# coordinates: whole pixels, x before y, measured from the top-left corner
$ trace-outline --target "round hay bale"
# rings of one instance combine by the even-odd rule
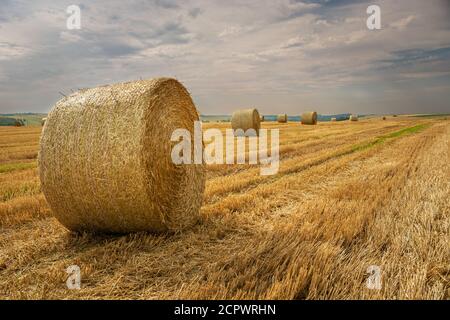
[[[305,125],[316,125],[317,123],[317,112],[313,111],[311,112],[306,112],[301,115],[301,123]]]
[[[393,117],[397,117],[397,115],[393,115]]]
[[[383,115],[382,120],[386,120],[386,117],[384,116]]]
[[[288,119],[287,114],[280,114],[278,115],[277,116],[277,122],[280,123],[287,123]]]
[[[336,122],[338,120],[335,118],[331,118],[331,122]]]
[[[349,120],[352,121],[358,121],[358,116],[356,115],[350,115],[350,116]]]
[[[177,80],[165,78],[159,78],[111,85],[79,91],[57,102],[48,116],[41,138],[38,160],[39,173],[43,192],[56,218],[69,229],[75,231],[95,231],[113,233],[123,233],[141,231],[172,231],[182,229],[198,221],[205,183],[204,165],[184,164],[175,166],[171,157],[172,146],[180,142],[170,142],[174,129],[188,129],[193,137],[194,122],[199,120],[198,113],[188,92]]]
[[[245,133],[250,129],[254,129],[257,135],[259,134],[260,126],[260,122],[261,122],[259,113],[257,109],[244,109],[242,110],[238,110],[233,112],[231,121],[232,129],[235,131],[241,129]]]

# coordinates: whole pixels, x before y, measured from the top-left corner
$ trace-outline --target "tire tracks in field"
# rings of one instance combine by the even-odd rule
[[[313,299],[402,299],[414,297],[419,289],[424,291],[415,297],[419,299],[429,299],[428,295],[433,294],[432,300],[439,294],[445,295],[445,290],[440,292],[433,287],[427,285],[429,280],[422,272],[437,261],[445,265],[445,258],[441,255],[445,246],[430,245],[433,237],[438,240],[439,236],[435,229],[442,229],[442,225],[432,227],[435,214],[424,202],[433,201],[437,203],[445,203],[442,189],[436,186],[435,178],[427,176],[430,166],[424,163],[428,153],[437,153],[434,149],[439,141],[445,141],[445,131],[449,132],[450,126],[437,125],[430,130],[411,138],[409,142],[410,147],[395,169],[396,186],[389,188],[384,187],[384,201],[379,201],[372,214],[372,219],[368,220],[362,232],[355,236],[350,246],[346,246],[345,259],[336,260],[330,268],[341,271],[329,277],[328,281],[337,287],[345,287],[346,291],[336,292],[327,289],[324,283],[322,288],[315,288],[307,298]],[[383,270],[383,291],[361,290],[361,285],[365,280],[365,269],[360,266],[367,266],[372,264],[376,261]],[[439,193],[441,198],[423,199],[427,184],[431,187],[439,188]],[[441,157],[434,166],[441,175],[446,171],[441,167],[444,162]],[[436,251],[433,257],[436,261],[429,260],[427,246]],[[384,162],[374,162],[373,167],[383,170]],[[412,282],[418,285],[412,290],[408,290],[405,285]],[[420,244],[415,242],[418,238],[425,242]],[[413,240],[412,234],[421,234]],[[401,149],[401,144],[405,145],[402,139],[398,144]],[[354,275],[351,279],[347,276],[350,272]],[[422,253],[417,252],[419,248],[423,249]]]
[[[10,240],[22,238],[21,244],[4,252],[13,263],[0,273],[1,279],[9,279],[16,276],[18,271],[21,276],[16,285],[15,290],[26,289],[35,274],[53,274],[63,266],[74,261],[81,261],[86,268],[92,268],[97,280],[87,283],[88,287],[79,293],[72,292],[62,289],[59,282],[46,284],[55,291],[53,297],[62,296],[86,297],[90,294],[102,297],[109,296],[119,296],[123,288],[123,297],[139,297],[143,294],[158,297],[172,297],[181,282],[189,283],[205,266],[205,254],[209,253],[208,259],[211,263],[225,254],[231,254],[255,234],[254,226],[273,220],[274,210],[284,210],[281,208],[292,206],[291,202],[285,202],[291,197],[297,200],[305,195],[310,197],[312,191],[319,193],[329,186],[316,183],[332,172],[334,181],[340,181],[343,177],[351,175],[351,163],[356,160],[362,160],[375,154],[370,149],[362,152],[348,153],[349,157],[332,158],[314,165],[285,173],[283,177],[261,185],[261,189],[252,188],[250,195],[227,195],[225,199],[229,206],[224,213],[219,206],[208,213],[202,208],[205,221],[191,230],[168,238],[164,235],[148,235],[136,236],[147,240],[135,240],[131,237],[108,238],[103,242],[96,239],[80,240],[66,233],[54,219],[47,219],[28,225],[11,235]],[[23,237],[19,235],[33,231],[39,231],[40,237],[33,233]],[[111,293],[111,284],[116,286],[116,293]],[[298,188],[305,190],[305,194],[298,194]],[[258,206],[261,198],[265,206]],[[297,182],[295,190],[289,190]],[[249,214],[241,214],[250,209]],[[107,270],[102,269],[109,263]],[[280,196],[280,190],[286,192]],[[56,275],[52,281],[59,279]],[[177,257],[175,262],[172,257]],[[342,170],[344,164],[346,169]]]
[[[367,157],[354,159],[353,164],[358,161],[360,166],[350,166],[344,174],[330,175],[331,179],[320,186],[316,185],[306,200],[297,202],[293,205],[285,203],[281,210],[286,209],[285,216],[274,218],[273,214],[257,226],[253,237],[238,240],[234,239],[234,245],[230,245],[230,250],[223,253],[223,257],[202,271],[209,275],[207,281],[200,275],[180,292],[175,297],[200,299],[213,296],[217,299],[288,299],[309,297],[310,287],[314,286],[312,293],[317,292],[319,286],[326,282],[327,276],[337,270],[332,261],[341,261],[341,254],[366,231],[366,225],[376,213],[378,208],[393,188],[403,188],[409,174],[416,167],[413,163],[426,148],[428,140],[427,133],[421,133],[406,140],[400,139],[392,141],[387,148],[380,149],[376,148],[366,152]],[[357,202],[347,207],[344,214],[332,201],[326,200],[327,209],[317,206],[319,199],[329,199],[339,189],[343,190],[354,182],[361,186],[361,179],[370,179],[374,174],[377,178],[368,184],[375,188],[380,181],[386,181],[380,194],[369,189],[365,190],[358,189],[358,193],[355,198],[339,200],[343,202]],[[371,201],[375,201],[363,209],[361,221],[355,230],[348,230],[345,219],[354,219],[358,217],[352,208],[358,209],[358,201]],[[412,146],[406,159],[396,154],[392,145],[396,143]],[[361,269],[354,278],[358,284],[364,283],[365,269]],[[395,166],[383,167],[383,161],[394,160]],[[245,215],[251,215],[255,213],[251,210]],[[263,199],[269,202],[274,199]],[[252,279],[258,279],[249,284]],[[248,279],[240,281],[234,279]],[[326,266],[320,265],[327,262]]]
[[[205,193],[204,206],[209,206],[214,204],[229,196],[239,193],[248,192],[262,184],[269,184],[280,179],[286,175],[299,172],[326,162],[355,152],[353,149],[355,145],[366,142],[367,136],[374,134],[381,134],[392,133],[384,131],[385,127],[380,130],[373,130],[376,132],[362,132],[361,136],[355,137],[353,134],[349,140],[340,139],[342,143],[335,144],[333,140],[325,146],[332,148],[320,148],[318,152],[311,153],[301,162],[295,157],[280,161],[280,170],[276,175],[270,176],[263,176],[259,175],[259,167],[248,170],[239,174],[229,176],[225,178],[217,178],[207,181],[207,186]],[[353,144],[349,145],[350,140]]]
[[[292,159],[292,158],[306,153],[311,154],[326,149],[326,148],[339,146],[348,143],[347,138],[351,138],[357,136],[361,137],[365,136],[368,137],[374,134],[378,134],[383,132],[387,129],[394,129],[405,127],[399,123],[394,125],[390,124],[383,127],[378,127],[364,128],[358,131],[352,131],[348,128],[342,132],[338,130],[330,134],[325,134],[319,138],[311,139],[311,137],[307,136],[303,139],[294,139],[294,141],[280,137],[282,143],[279,149],[280,157],[280,161]],[[225,176],[234,175],[247,170],[255,168],[255,165],[224,165],[209,165],[207,170],[208,180],[219,178]],[[246,152],[246,158],[248,161],[248,149]],[[331,140],[330,137],[334,137]]]
[[[153,281],[147,281],[143,284],[136,285],[131,292],[122,293],[122,297],[149,297],[162,299],[169,298],[183,298],[205,289],[208,294],[203,295],[199,294],[198,298],[210,297],[221,298],[218,293],[226,282],[222,282],[220,277],[216,283],[209,282],[217,275],[226,272],[233,278],[239,278],[252,273],[259,274],[254,268],[255,264],[244,253],[252,252],[259,264],[262,260],[258,255],[266,253],[258,248],[258,243],[267,237],[265,232],[277,233],[277,227],[283,224],[280,218],[288,220],[288,216],[274,216],[274,210],[282,210],[286,208],[292,212],[291,203],[286,203],[285,199],[293,196],[296,201],[305,195],[296,193],[303,185],[300,177],[307,172],[301,172],[289,177],[292,182],[299,181],[294,190],[289,190],[294,187],[286,181],[277,181],[274,189],[261,201],[260,194],[250,198],[250,202],[236,204],[237,210],[211,216],[210,219],[196,229],[176,237],[172,241],[164,243],[153,252],[136,256],[133,261],[118,267],[113,276],[102,281],[100,292],[106,292],[109,284],[115,283],[117,292],[122,292],[129,288],[127,284],[137,279],[142,279],[149,275],[154,275]],[[336,173],[331,180],[321,185],[318,189],[316,184],[310,184],[311,188],[307,190],[308,201],[312,201],[313,197],[322,195],[324,191],[345,183],[345,177],[353,176],[357,171],[365,171],[361,166],[357,168],[351,165],[355,161],[365,161],[377,155],[377,149],[352,154],[345,160],[346,168],[342,170],[342,162],[333,166],[329,164],[323,164],[324,170],[318,167],[312,168],[315,174],[309,181],[303,181],[307,184],[326,173]],[[154,264],[149,268],[144,267],[152,260],[172,261],[168,270],[161,271],[165,264]],[[226,235],[210,238],[207,229],[221,230]],[[263,202],[265,206],[257,206],[258,202]],[[260,210],[267,211],[261,215]],[[184,284],[180,290],[180,282]],[[155,275],[155,270],[161,273]]]

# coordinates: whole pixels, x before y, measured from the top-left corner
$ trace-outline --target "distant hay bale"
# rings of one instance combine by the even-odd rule
[[[382,120],[386,120],[386,117],[384,116],[383,115]]]
[[[393,115],[393,117],[397,117],[397,115]]]
[[[331,118],[331,122],[336,122],[338,120],[335,118]]]
[[[160,78],[104,86],[77,92],[58,101],[49,115],[41,137],[38,164],[42,190],[56,218],[69,229],[75,231],[96,231],[112,233],[122,233],[140,231],[174,231],[190,226],[198,220],[205,182],[203,165],[174,165],[171,156],[172,147],[179,142],[170,142],[174,129],[187,129],[193,134],[194,121],[199,121],[198,113],[188,92],[177,80],[165,78]]]
[[[15,119],[14,122],[14,126],[18,127],[25,126],[25,123],[23,119]]]
[[[317,112],[313,111],[311,112],[306,112],[301,115],[301,123],[307,125],[316,125],[317,123]]]
[[[287,123],[288,119],[287,114],[279,114],[277,117],[277,121],[280,123]]]
[[[235,135],[248,135],[252,136],[254,133],[259,134],[260,126],[260,122],[261,122],[259,113],[257,109],[245,109],[241,110],[233,111],[231,122],[232,128],[234,131]],[[240,129],[243,131],[235,131]]]
[[[350,116],[349,120],[352,121],[358,121],[358,116],[356,115],[350,115]]]

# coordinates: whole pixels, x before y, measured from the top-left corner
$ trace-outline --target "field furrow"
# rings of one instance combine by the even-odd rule
[[[41,192],[35,169],[8,170],[0,174],[0,296],[11,298],[107,298],[165,299],[172,298],[207,299],[252,299],[445,298],[449,277],[448,263],[449,227],[449,145],[450,125],[443,121],[401,119],[397,121],[361,121],[357,123],[322,124],[315,128],[296,125],[264,124],[268,128],[280,128],[280,170],[276,176],[260,176],[259,166],[237,165],[218,165],[208,167],[208,177],[201,221],[191,229],[175,234],[155,234],[141,233],[118,236],[70,233],[53,218]],[[65,286],[66,268],[72,264],[80,265],[82,273],[82,290],[68,290]],[[383,290],[375,291],[366,289],[367,269],[371,265],[379,265],[383,273]],[[27,151],[35,148],[39,135],[37,130],[33,139],[23,139]],[[10,143],[13,135],[0,130],[0,145]],[[225,130],[228,124],[219,124],[219,129]]]

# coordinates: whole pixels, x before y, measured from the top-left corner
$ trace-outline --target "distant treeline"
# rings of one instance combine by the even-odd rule
[[[0,126],[23,126],[26,124],[24,120],[23,119],[19,119],[6,117],[0,117]]]
[[[420,114],[416,115],[413,115],[413,117],[439,117],[450,116],[450,114]]]
[[[13,114],[0,114],[0,126],[41,126],[42,122],[42,118],[46,117],[48,115],[41,113],[15,113]]]
[[[39,114],[30,112],[26,112],[24,113],[10,113],[0,114],[1,116],[10,117],[15,117],[25,115],[41,115],[43,114]]]
[[[229,115],[201,115],[200,117],[202,121],[207,122],[227,122],[231,121],[231,116]],[[349,113],[344,113],[346,114],[324,115],[318,115],[318,121],[331,121],[331,118],[336,118],[337,121],[341,121],[348,120],[351,114]],[[264,113],[264,120],[267,121],[277,121],[277,115],[265,115]],[[296,122],[300,122],[301,120],[301,116],[289,116],[288,114],[288,121]]]

